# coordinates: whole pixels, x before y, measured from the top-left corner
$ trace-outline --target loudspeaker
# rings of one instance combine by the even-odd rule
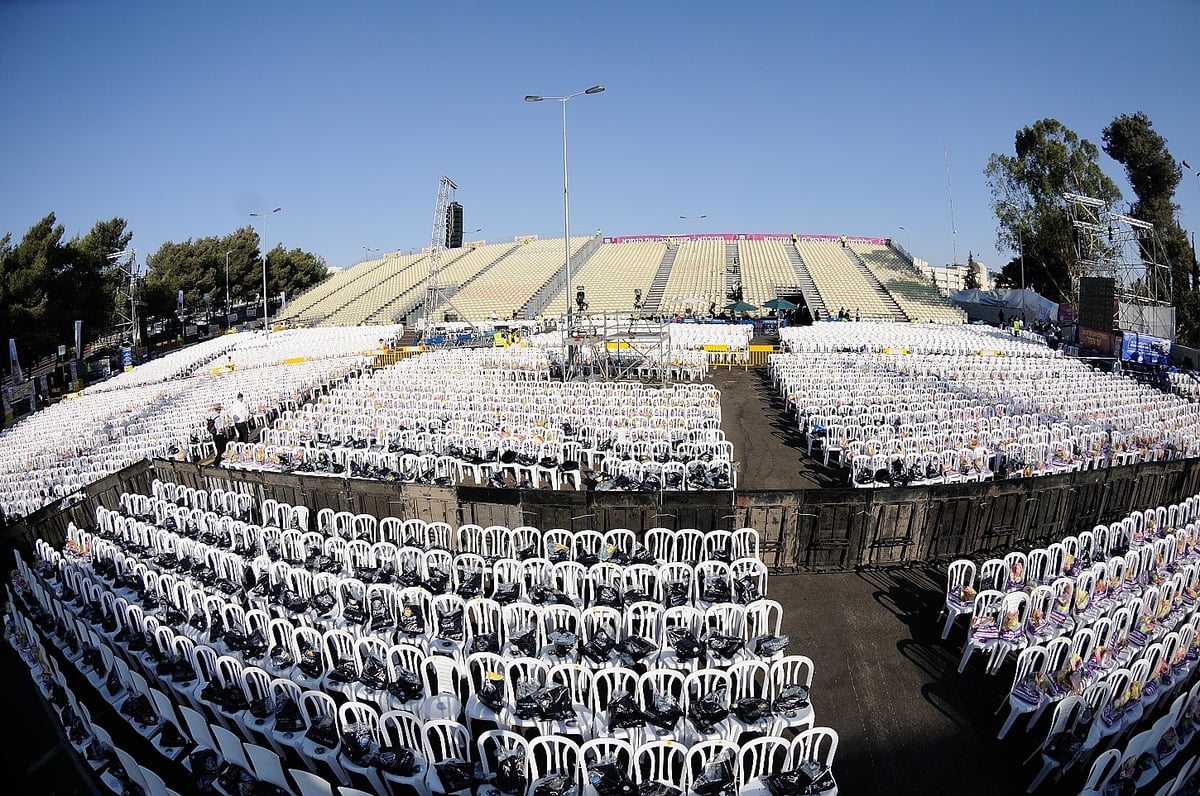
[[[461,248],[463,244],[463,206],[457,202],[453,202],[447,207],[446,216],[446,248]]]
[[[1080,287],[1078,322],[1080,326],[1102,331],[1111,331],[1114,327],[1115,306],[1114,302],[1115,288],[1115,280],[1110,277],[1081,277],[1079,281]]]

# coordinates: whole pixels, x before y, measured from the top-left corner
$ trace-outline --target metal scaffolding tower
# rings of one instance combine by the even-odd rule
[[[1170,268],[1163,260],[1161,243],[1152,225],[1147,222],[1118,213],[1100,199],[1072,193],[1064,193],[1068,213],[1077,232],[1076,238],[1079,269],[1072,277],[1071,294],[1078,298],[1079,277],[1106,277],[1114,279],[1115,297],[1122,302],[1160,306],[1169,304],[1171,297]]]
[[[434,322],[433,315],[435,309],[448,301],[441,279],[442,275],[442,252],[445,246],[447,210],[454,197],[457,186],[450,178],[443,176],[440,181],[435,208],[431,243],[429,254],[424,307],[422,312],[425,328],[429,329]]]
[[[123,338],[127,337],[135,348],[141,346],[141,338],[136,309],[136,282],[137,278],[136,249],[127,249],[107,255],[107,259],[116,263],[120,269],[121,279],[119,288],[121,300],[117,314],[118,322],[115,326]]]

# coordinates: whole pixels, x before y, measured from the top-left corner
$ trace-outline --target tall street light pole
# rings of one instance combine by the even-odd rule
[[[263,295],[263,319],[264,333],[269,333],[268,315],[269,311],[268,307],[267,284],[267,253],[264,240],[264,249],[262,253]],[[255,218],[267,218],[282,211],[282,207],[277,207],[268,212],[253,212],[249,215]],[[265,222],[262,223],[265,229]]]
[[[897,229],[906,233],[905,238],[905,246],[911,261],[914,257],[911,247],[911,232],[903,226],[898,226]]]
[[[546,100],[555,100],[560,102],[562,109],[563,169],[564,231],[566,299],[566,332],[569,338],[573,333],[572,300],[572,275],[569,226],[568,156],[567,119],[567,102],[577,96],[598,94],[606,90],[603,85],[595,85],[585,90],[564,96],[550,96],[528,95],[523,98],[527,102],[540,102]],[[568,377],[573,365],[573,347],[568,339],[567,346],[567,366],[564,373],[564,378]]]
[[[230,300],[229,264],[229,258],[232,250],[227,250],[225,257],[225,267],[226,297],[225,305],[226,323],[228,323],[228,317],[231,305]]]

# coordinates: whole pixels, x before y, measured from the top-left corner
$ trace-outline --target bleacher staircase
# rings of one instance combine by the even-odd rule
[[[876,292],[892,314],[892,321],[906,322],[912,319],[904,312],[891,294],[882,284],[872,271],[868,268],[859,255],[850,248],[841,249]]]
[[[725,261],[726,280],[725,297],[728,302],[733,302],[734,288],[742,282],[742,277],[740,264],[738,244],[734,242],[727,242],[725,248]]]
[[[826,306],[802,257],[794,244],[789,244],[784,247],[788,258],[796,274],[799,289],[805,300],[813,319],[829,317],[830,313]]]
[[[643,306],[643,315],[652,316],[658,312],[665,290],[666,285],[678,251],[678,244],[667,247],[656,273]]]

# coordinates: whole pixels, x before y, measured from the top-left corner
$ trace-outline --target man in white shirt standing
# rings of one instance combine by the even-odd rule
[[[230,414],[232,418],[238,441],[245,443],[249,441],[249,430],[248,426],[249,418],[249,410],[243,398],[243,394],[239,392],[236,397],[230,408]]]

